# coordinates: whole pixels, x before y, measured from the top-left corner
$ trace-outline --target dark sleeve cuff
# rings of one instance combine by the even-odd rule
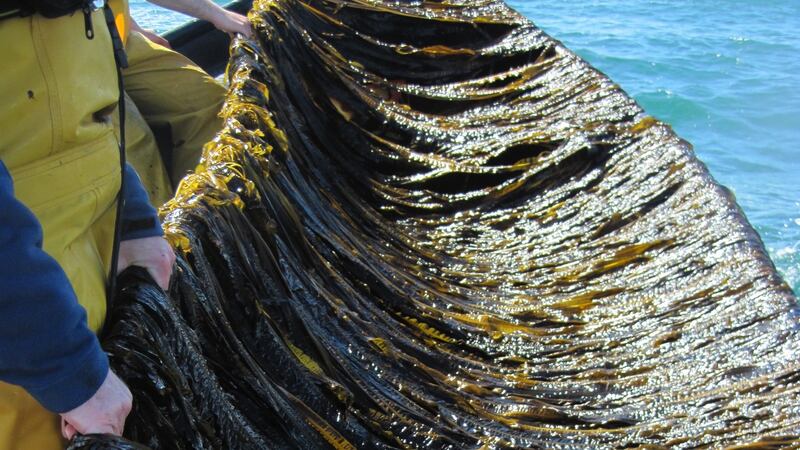
[[[121,234],[121,240],[123,241],[164,235],[160,224],[156,210],[150,203],[148,196],[138,176],[131,165],[126,165],[125,184],[123,192],[124,204],[122,213]]]
[[[162,228],[157,218],[149,218],[147,219],[133,220],[123,221],[121,233],[121,241],[124,241],[149,237],[162,236],[163,232]]]
[[[60,380],[45,387],[37,388],[26,387],[27,391],[48,410],[57,413],[67,412],[81,405],[91,398],[98,390],[108,374],[109,366],[107,355],[101,350],[99,344],[82,359],[75,362],[74,369],[71,373]]]

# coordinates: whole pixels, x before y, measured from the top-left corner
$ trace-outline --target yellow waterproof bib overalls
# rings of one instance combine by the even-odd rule
[[[43,249],[57,260],[66,273],[81,305],[86,309],[89,327],[95,331],[101,327],[105,314],[105,288],[113,237],[116,196],[120,186],[120,171],[118,146],[108,114],[118,100],[117,79],[112,47],[102,10],[92,13],[94,39],[86,39],[83,12],[50,20],[38,15],[0,20],[0,155],[12,175],[16,197],[31,209],[43,226]],[[63,448],[58,416],[46,410],[21,388],[0,382],[0,449],[45,450]]]
[[[204,144],[212,140],[222,127],[222,120],[218,115],[224,100],[226,89],[186,57],[172,50],[152,42],[138,32],[130,31],[128,1],[124,0],[109,0],[109,5],[114,12],[117,26],[124,41],[129,65],[123,72],[126,95],[126,146],[127,160],[137,171],[153,205],[159,207],[174,195],[174,188],[183,177],[197,166]],[[167,126],[171,131],[173,144],[169,163],[163,161],[154,137],[148,124],[161,127]]]

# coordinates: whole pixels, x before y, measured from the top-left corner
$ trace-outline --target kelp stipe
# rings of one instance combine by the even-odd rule
[[[127,277],[107,345],[113,366],[132,387],[136,405],[125,436],[154,448],[690,448],[788,448],[800,446],[800,343],[797,299],[775,271],[759,239],[727,191],[715,183],[687,145],[665,125],[648,116],[614,84],[501,2],[388,2],[376,0],[258,0],[250,14],[258,39],[233,43],[227,76],[232,86],[223,113],[227,125],[206,148],[200,167],[183,180],[176,196],[162,211],[168,236],[179,254],[178,270],[169,297],[137,277]]]
[[[66,450],[149,450],[148,447],[142,445],[117,436],[101,434],[91,434],[87,435],[78,435],[74,437],[68,446]]]

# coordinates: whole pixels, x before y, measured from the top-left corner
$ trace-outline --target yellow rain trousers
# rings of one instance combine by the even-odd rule
[[[109,115],[118,99],[117,80],[112,48],[102,10],[93,12],[94,39],[86,39],[84,28],[84,15],[79,13],[55,19],[46,19],[39,15],[0,20],[0,59],[3,65],[0,75],[0,156],[12,175],[16,197],[31,209],[43,226],[43,249],[57,260],[66,273],[82,306],[86,309],[89,327],[96,331],[101,327],[105,314],[105,283],[110,261],[117,193],[120,186],[120,169],[117,143]],[[58,416],[46,410],[21,388],[0,382],[0,449],[32,449],[43,450],[63,448]]]
[[[130,14],[127,0],[110,0],[109,5],[114,12],[117,27],[125,43],[129,67],[122,71],[126,93],[126,153],[128,162],[136,169],[153,205],[158,207],[171,198],[180,179],[197,166],[205,143],[209,142],[222,127],[222,120],[217,116],[223,104],[226,89],[190,60],[177,52],[152,42],[140,33],[131,30],[129,19]],[[170,129],[173,148],[168,161],[163,160],[151,128]]]
[[[126,42],[129,67],[122,71],[127,98],[132,101],[126,101],[126,152],[128,161],[140,176],[153,204],[158,207],[171,198],[180,179],[197,166],[205,143],[209,142],[222,127],[222,121],[218,116],[224,100],[226,89],[200,68],[181,54],[154,43],[138,32],[130,32]],[[168,161],[163,161],[149,125],[158,128],[170,128],[173,147]]]

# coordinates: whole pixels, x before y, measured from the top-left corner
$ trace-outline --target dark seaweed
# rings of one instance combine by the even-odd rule
[[[72,439],[66,450],[148,450],[148,447],[136,443],[117,436],[98,434],[90,434],[88,435],[79,435]]]
[[[797,303],[738,207],[669,127],[649,117],[613,83],[500,2],[386,2],[379,0],[258,0],[249,16],[258,31],[258,41],[235,41],[227,74],[232,87],[223,114],[227,125],[205,150],[201,168],[184,179],[175,199],[162,209],[167,235],[178,251],[178,267],[169,296],[152,286],[140,271],[127,272],[105,344],[115,370],[129,383],[136,401],[124,436],[154,448],[534,448],[795,447],[800,445]]]

